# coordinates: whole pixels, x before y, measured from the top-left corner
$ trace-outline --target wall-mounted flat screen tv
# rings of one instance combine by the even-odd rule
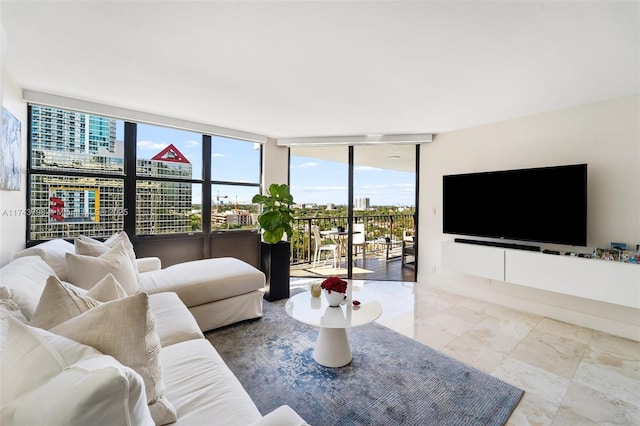
[[[587,164],[571,165],[451,175],[443,176],[443,233],[450,234],[582,246],[587,245]]]

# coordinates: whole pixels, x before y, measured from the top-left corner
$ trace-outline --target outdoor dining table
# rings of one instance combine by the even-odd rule
[[[348,236],[351,232],[351,234],[360,234],[362,231],[336,230],[329,230],[325,231],[320,231],[321,235],[326,236],[331,239],[335,242],[337,246],[338,258],[338,267],[341,267],[342,263],[342,253],[347,253],[347,248]]]

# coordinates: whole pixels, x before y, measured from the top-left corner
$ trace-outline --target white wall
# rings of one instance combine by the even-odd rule
[[[15,252],[25,247],[26,217],[24,211],[26,207],[26,154],[27,112],[26,105],[22,100],[22,90],[18,86],[8,70],[5,63],[6,51],[10,46],[10,40],[6,40],[4,31],[1,27],[2,39],[0,55],[0,62],[2,70],[0,74],[1,87],[0,92],[0,99],[3,106],[8,110],[22,123],[21,134],[22,138],[21,163],[21,191],[12,191],[0,190],[0,266],[9,262]]]
[[[574,323],[640,340],[640,314],[638,310],[556,294],[446,271],[440,267],[440,243],[454,237],[442,233],[442,176],[448,174],[582,163],[588,163],[588,248],[553,246],[544,247],[588,252],[595,246],[608,246],[613,240],[640,245],[640,97],[633,96],[442,134],[436,136],[433,143],[423,145],[421,153],[420,198],[419,274],[417,282],[428,282],[462,293]]]
[[[266,191],[271,184],[275,183],[279,184],[288,183],[288,178],[289,174],[288,167],[288,147],[278,146],[276,139],[268,139],[267,143],[263,147],[263,183],[262,181],[263,189]]]

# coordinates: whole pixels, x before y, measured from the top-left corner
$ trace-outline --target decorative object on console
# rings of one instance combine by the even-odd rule
[[[612,261],[620,261],[620,250],[616,249],[594,248],[593,258],[598,259]]]
[[[615,242],[611,242],[611,249],[615,249],[620,250],[622,251],[627,249],[627,244],[625,243]]]
[[[640,251],[622,251],[621,254],[620,260],[623,262],[636,264],[640,264]]]

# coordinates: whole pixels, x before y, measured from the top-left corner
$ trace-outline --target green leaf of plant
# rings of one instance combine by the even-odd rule
[[[282,240],[282,238],[284,234],[282,229],[278,229],[274,231],[269,231],[265,230],[263,234],[263,237],[264,241],[270,243],[275,244]]]

